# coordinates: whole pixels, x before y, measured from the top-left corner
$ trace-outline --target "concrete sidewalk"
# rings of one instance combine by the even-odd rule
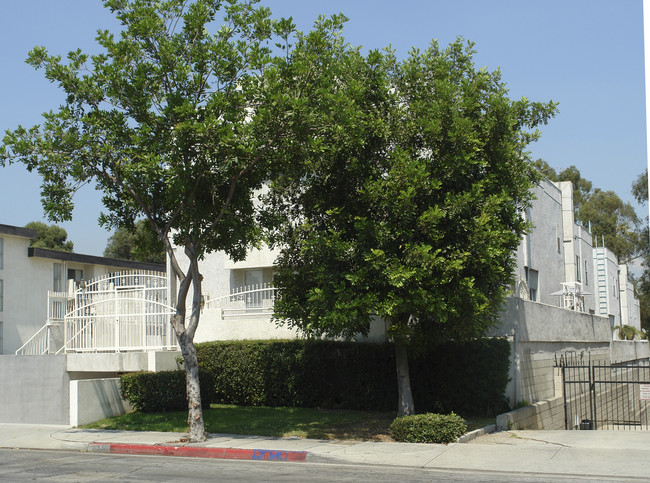
[[[470,442],[445,445],[378,442],[338,441],[212,434],[206,442],[199,444],[188,444],[183,442],[184,433],[132,432],[79,429],[61,426],[12,424],[0,424],[0,448],[49,449],[84,451],[109,451],[113,448],[127,448],[126,454],[182,454],[186,456],[225,457],[244,459],[260,459],[301,460],[325,463],[332,462],[354,464],[387,465],[462,470],[472,470],[572,476],[596,476],[605,479],[635,479],[650,480],[650,431],[508,431],[484,435]]]

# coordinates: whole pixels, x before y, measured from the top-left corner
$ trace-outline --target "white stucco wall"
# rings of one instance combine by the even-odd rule
[[[3,323],[3,354],[12,354],[45,324],[47,311],[47,291],[52,289],[53,278],[51,265],[41,261],[28,261],[27,253],[30,241],[29,238],[0,235],[4,242],[4,267],[0,272],[0,279],[3,279],[4,293],[4,306],[0,318]]]
[[[601,247],[594,248],[594,258],[593,260],[595,273],[597,273],[598,253],[604,253],[604,257],[606,269],[606,279],[598,281],[598,289],[595,290],[596,294],[595,302],[597,308],[595,313],[609,318],[611,326],[621,325],[619,269],[618,261],[616,256],[611,250]],[[607,309],[601,304],[602,300],[607,302]]]
[[[627,265],[620,265],[618,274],[620,311],[620,317],[621,325],[629,325],[634,327],[639,330],[641,329],[640,310],[640,305],[639,300],[635,297],[633,284],[628,277],[628,269]]]
[[[198,343],[203,342],[233,340],[273,340],[302,338],[303,334],[298,330],[284,325],[279,325],[272,320],[270,315],[264,316],[258,316],[222,317],[220,309],[205,309],[202,313],[200,322],[196,332],[194,341]],[[359,336],[356,340],[360,342],[383,342],[385,338],[385,322],[376,318],[371,321],[369,335],[365,337]]]
[[[574,265],[574,269],[579,270],[579,281],[577,272],[575,276],[576,280],[582,283],[582,287],[584,302],[584,310],[588,313],[596,313],[596,297],[597,285],[594,274],[592,236],[590,232],[582,226],[574,225],[574,243],[575,249],[574,256],[580,257],[580,266],[579,268]]]
[[[203,275],[202,286],[202,295],[213,298],[228,294],[230,289],[230,270],[225,268],[225,264],[228,257],[222,252],[212,252],[205,255],[203,259],[199,261],[199,272]],[[181,247],[174,247],[174,253],[182,270],[185,272],[190,264]],[[173,272],[168,269],[168,278],[174,278]],[[173,281],[170,286],[177,286]],[[189,304],[191,301],[191,295],[188,299]]]

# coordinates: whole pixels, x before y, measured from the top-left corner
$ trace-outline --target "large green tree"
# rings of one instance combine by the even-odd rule
[[[141,219],[136,222],[132,227],[121,226],[116,228],[114,232],[108,240],[107,245],[104,251],[104,256],[114,258],[164,264],[165,262],[165,251],[163,243],[157,235],[151,231],[145,220]]]
[[[407,353],[420,342],[479,337],[496,319],[514,268],[513,254],[527,226],[521,215],[531,199],[530,189],[537,174],[527,159],[526,145],[538,137],[536,127],[547,122],[556,105],[509,99],[499,73],[475,68],[472,45],[459,40],[443,49],[434,41],[426,51],[413,50],[405,60],[399,62],[391,52],[372,52],[365,58],[356,55],[336,76],[344,102],[333,103],[337,128],[320,134],[327,147],[304,152],[306,170],[290,181],[287,176],[271,184],[276,212],[286,213],[288,219],[275,238],[281,248],[275,281],[283,294],[276,303],[276,316],[310,334],[348,337],[368,333],[372,318],[379,317],[387,323],[387,334],[395,343],[400,415],[413,413]]]
[[[67,252],[72,252],[74,247],[74,243],[67,239],[68,235],[66,230],[63,228],[54,224],[48,225],[46,223],[34,221],[27,224],[25,228],[31,229],[36,231],[37,237],[30,241],[30,246],[34,247],[50,249]]]
[[[277,153],[282,147],[290,152],[310,130],[312,113],[303,107],[305,99],[318,109],[313,85],[328,91],[337,80],[326,75],[332,46],[341,20],[320,21],[300,45],[301,54],[290,43],[294,28],[291,20],[273,20],[267,8],[257,6],[255,0],[173,0],[154,2],[147,0],[104,0],[105,4],[122,24],[119,34],[100,29],[96,38],[103,52],[90,57],[79,50],[70,52],[65,60],[38,46],[31,51],[27,61],[65,92],[65,102],[58,110],[44,114],[42,125],[7,132],[0,150],[0,163],[21,162],[41,175],[45,213],[55,221],[71,218],[74,193],[79,185],[93,182],[102,193],[105,210],[99,221],[109,227],[132,226],[136,219],[143,217],[163,243],[173,271],[179,281],[175,313],[170,317],[183,357],[187,383],[189,439],[197,442],[205,438],[200,396],[197,360],[193,340],[200,316],[201,278],[198,261],[209,251],[222,250],[237,261],[260,236],[253,195],[269,177],[268,163],[273,159],[285,159]],[[172,244],[182,247],[187,263],[178,260]],[[191,304],[188,311],[186,300],[191,291]]]

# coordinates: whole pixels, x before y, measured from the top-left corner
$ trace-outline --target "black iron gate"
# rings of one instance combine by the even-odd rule
[[[556,366],[561,368],[563,382],[565,429],[649,430],[648,412],[650,401],[650,366],[647,361],[621,364],[600,364],[564,356],[556,361]]]

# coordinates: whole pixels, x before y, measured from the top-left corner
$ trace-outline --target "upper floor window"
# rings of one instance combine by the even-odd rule
[[[61,263],[53,263],[53,292],[63,292],[63,286],[62,273],[63,271]]]
[[[3,281],[4,280],[0,279],[0,312],[4,311],[3,310],[3,299],[4,301],[3,292]]]
[[[0,269],[3,269],[4,249],[3,238],[0,238]]]
[[[581,263],[580,256],[576,256],[576,280],[577,282],[581,282]]]
[[[586,259],[584,262],[584,275],[585,285],[588,285],[588,262]]]
[[[537,270],[526,268],[526,280],[529,290],[529,296],[531,301],[538,301],[539,272]]]

